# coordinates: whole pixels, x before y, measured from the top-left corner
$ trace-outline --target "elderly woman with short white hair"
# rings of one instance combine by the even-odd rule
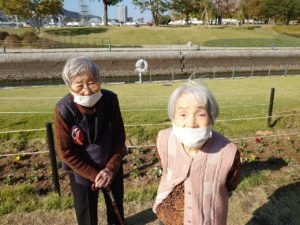
[[[213,95],[206,85],[199,83],[190,82],[179,87],[174,91],[170,97],[168,107],[168,114],[172,124],[172,128],[161,130],[158,135],[157,142],[157,147],[163,171],[156,199],[153,208],[162,224],[167,225],[225,225],[227,220],[228,204],[229,193],[235,189],[239,181],[240,175],[240,155],[236,146],[223,136],[212,129],[219,112],[218,105]]]
[[[68,172],[72,191],[74,199],[74,204],[78,225],[97,225],[98,221],[97,210],[99,189],[106,189],[110,188],[117,204],[119,212],[119,218],[115,211],[106,192],[104,192],[104,196],[107,208],[107,224],[120,224],[124,218],[123,205],[123,176],[122,159],[126,152],[125,141],[125,132],[122,118],[119,106],[117,95],[110,91],[101,88],[101,80],[100,73],[96,65],[92,61],[85,57],[75,57],[68,60],[65,65],[62,73],[62,77],[66,84],[70,93],[61,99],[57,104],[55,110],[56,148],[59,157],[63,163],[63,169]]]

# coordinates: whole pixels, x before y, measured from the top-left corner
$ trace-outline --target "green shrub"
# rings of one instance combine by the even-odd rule
[[[11,48],[17,48],[21,46],[21,39],[18,35],[12,34],[13,35],[9,35],[5,38],[4,43],[6,47]]]
[[[39,39],[37,35],[35,33],[31,32],[28,31],[21,35],[22,40],[22,44],[25,45],[29,46],[28,45],[32,46],[33,43],[37,43],[38,39]]]
[[[6,40],[5,39],[9,34],[9,33],[4,31],[0,31],[0,40],[2,41]]]

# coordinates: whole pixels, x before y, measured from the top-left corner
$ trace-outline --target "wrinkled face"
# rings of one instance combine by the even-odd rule
[[[174,117],[172,122],[176,125],[180,127],[193,128],[200,128],[209,126],[211,124],[211,120],[209,115],[207,111],[203,108],[203,104],[198,100],[192,96],[187,94],[182,94],[177,100],[175,104],[175,108]]]
[[[94,78],[94,77],[89,74],[85,73],[79,75],[74,77],[71,81],[71,83],[70,88],[73,93],[77,95],[86,96],[94,94],[98,92],[101,88],[100,82]]]

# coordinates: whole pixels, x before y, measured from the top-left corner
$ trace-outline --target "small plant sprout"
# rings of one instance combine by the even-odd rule
[[[275,138],[271,140],[271,144],[278,144],[279,142],[279,140]]]
[[[239,142],[240,149],[243,150],[247,147],[247,142],[246,144],[245,140],[241,139]]]
[[[11,174],[8,175],[8,176],[4,178],[3,183],[6,185],[14,185],[16,183],[17,179]]]
[[[132,161],[132,166],[134,166],[138,167],[138,166],[142,165],[142,161],[139,157],[133,156]]]
[[[300,149],[298,148],[293,148],[293,152],[295,153],[299,153],[300,151]]]
[[[28,177],[27,177],[26,181],[28,182],[26,183],[32,184],[38,182],[40,179],[41,178],[37,175],[32,175]]]
[[[283,159],[283,161],[287,164],[293,163],[293,160],[289,157],[285,156]]]
[[[258,157],[254,156],[256,155],[251,155],[248,160],[249,163],[253,163],[257,161]]]
[[[133,169],[130,173],[130,174],[133,178],[137,178],[142,176],[143,174],[143,173],[140,169],[136,167],[136,168]]]
[[[289,136],[287,139],[287,143],[289,144],[293,144],[294,142]]]
[[[158,157],[154,156],[151,158],[151,163],[154,164],[158,162],[159,161]]]
[[[283,153],[283,149],[277,149],[278,154],[282,154]]]
[[[157,166],[153,168],[153,173],[156,178],[159,178],[162,174],[162,169],[159,167]]]
[[[31,165],[31,169],[35,171],[39,169],[39,167],[40,167],[38,163],[34,163]]]

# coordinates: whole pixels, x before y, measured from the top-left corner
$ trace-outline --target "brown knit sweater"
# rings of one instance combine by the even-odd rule
[[[63,161],[74,171],[94,183],[94,181],[99,171],[98,169],[91,165],[80,156],[74,148],[74,144],[71,135],[72,129],[72,125],[68,124],[60,114],[56,107],[54,116],[55,132],[55,137],[56,149],[59,159]],[[115,94],[116,107],[113,113],[115,113],[114,117],[112,145],[113,147],[112,154],[109,160],[106,165],[106,168],[110,170],[115,174],[118,170],[121,161],[125,154],[126,149],[125,144],[125,131],[117,97]],[[83,114],[91,114],[102,111],[100,101],[94,106],[89,108],[79,105],[75,103],[76,108]]]

